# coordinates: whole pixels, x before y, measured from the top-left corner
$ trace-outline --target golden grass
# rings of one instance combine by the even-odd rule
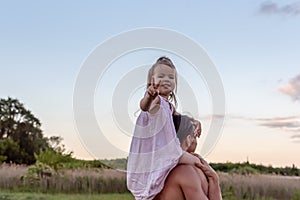
[[[255,199],[259,197],[271,197],[275,199],[290,199],[295,198],[300,199],[300,177],[295,177],[272,175],[259,175],[261,174],[247,175],[248,176],[236,174],[221,173],[219,174],[220,180],[220,184],[223,191],[229,193],[233,193],[233,196],[241,198],[246,198]]]
[[[4,163],[0,165],[0,177],[12,178],[19,177],[23,175],[27,172],[28,168],[28,167],[24,165],[8,164]]]
[[[25,191],[36,192],[59,193],[83,193],[87,194],[112,193],[127,193],[128,191],[126,187],[126,173],[110,169],[84,169],[62,170],[57,174],[50,177],[45,177],[36,181],[31,182],[22,180],[22,175],[23,177],[28,169],[28,166],[3,164],[0,167],[0,190],[11,191]],[[300,200],[300,177],[296,177],[265,175],[256,174],[250,175],[244,175],[223,173],[219,173],[221,189],[224,199],[231,199],[231,197],[238,199],[259,199],[264,198]]]
[[[58,173],[51,176],[48,176],[37,179],[30,179],[22,178],[26,173],[29,168],[25,166],[4,164],[0,166],[0,189],[14,191],[12,190],[21,191],[53,192],[76,193],[111,193],[116,192],[120,193],[124,192],[128,192],[126,185],[126,173],[110,169],[82,169],[64,170],[60,170]]]

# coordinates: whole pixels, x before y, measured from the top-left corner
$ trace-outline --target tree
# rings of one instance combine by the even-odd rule
[[[13,162],[19,164],[31,164],[35,162],[34,153],[39,153],[41,149],[45,149],[49,148],[48,139],[42,135],[41,124],[39,120],[28,110],[24,106],[24,105],[18,101],[20,100],[9,97],[6,99],[0,99],[0,157],[5,158],[4,162]]]

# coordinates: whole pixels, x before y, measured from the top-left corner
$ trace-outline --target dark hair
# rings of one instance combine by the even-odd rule
[[[163,57],[158,58],[156,62],[152,65],[153,66],[149,69],[147,79],[147,89],[151,84],[152,77],[154,73],[154,69],[160,64],[162,64],[170,67],[175,70],[175,80],[176,86],[177,86],[177,72],[175,66],[171,60],[171,59],[165,56],[161,56]],[[171,92],[169,98],[169,100],[173,100],[176,108],[177,106],[177,100],[174,92]],[[177,91],[177,87],[176,87],[175,89],[175,93]]]
[[[173,115],[173,121],[177,135],[181,144],[186,138],[189,135],[193,136],[195,128],[193,124],[193,118],[190,117],[185,115]]]

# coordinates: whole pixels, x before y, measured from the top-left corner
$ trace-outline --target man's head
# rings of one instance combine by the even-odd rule
[[[181,144],[182,149],[188,152],[194,152],[196,148],[197,144],[197,141],[195,137],[194,136],[195,127],[193,123],[193,119],[192,118],[185,115],[174,115],[173,118],[173,120],[176,132],[177,132],[177,137],[178,137]]]

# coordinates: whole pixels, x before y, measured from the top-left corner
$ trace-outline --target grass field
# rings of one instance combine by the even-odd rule
[[[16,193],[4,192],[0,192],[0,200],[134,200],[133,196],[132,195],[128,193],[120,194],[99,194],[95,195],[91,194],[52,194],[32,193]]]
[[[87,200],[134,200],[133,196],[128,191],[126,187],[126,173],[109,169],[81,169],[63,170],[60,174],[27,181],[26,179],[22,179],[28,169],[26,166],[14,165],[0,165],[0,199],[16,200],[14,199],[29,200],[33,199],[42,200],[58,200],[62,199]],[[223,173],[219,172],[220,184],[222,190],[223,200],[253,199],[258,200],[272,200],[276,199],[285,200],[300,200],[300,177],[256,174],[244,175],[239,174]]]
[[[31,193],[14,193],[6,192],[1,193],[0,191],[0,200],[134,200],[134,199],[132,195],[128,193],[122,194],[99,194],[95,195],[85,194],[51,194]],[[223,200],[238,200],[242,198],[231,197],[224,197]],[[255,200],[274,200],[276,199],[268,198],[256,198]],[[245,200],[253,200],[252,198],[243,198]],[[297,200],[299,199],[294,199]]]

